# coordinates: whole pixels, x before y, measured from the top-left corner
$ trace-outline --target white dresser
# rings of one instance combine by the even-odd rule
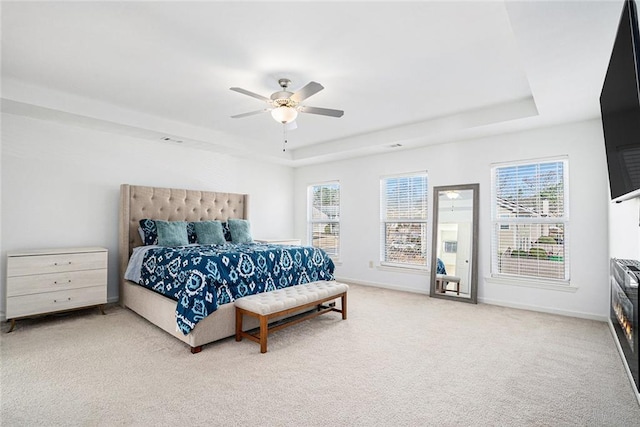
[[[107,299],[107,266],[108,250],[100,247],[85,247],[83,248],[72,248],[37,250],[11,252],[7,253],[7,269],[6,318],[12,320],[11,331],[15,325],[15,318],[105,304]]]

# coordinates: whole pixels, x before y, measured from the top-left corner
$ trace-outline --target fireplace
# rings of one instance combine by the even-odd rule
[[[612,257],[610,274],[611,288],[611,305],[610,316],[615,334],[637,389],[640,390],[640,379],[639,330],[640,325],[638,316],[639,312],[638,285],[640,281],[640,263],[636,260],[616,259]]]

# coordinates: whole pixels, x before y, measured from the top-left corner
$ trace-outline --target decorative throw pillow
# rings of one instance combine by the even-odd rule
[[[248,220],[234,219],[230,219],[228,220],[232,243],[249,243],[253,241],[251,234],[250,228],[250,224]]]
[[[184,246],[189,244],[189,240],[187,232],[187,223],[183,221],[167,221],[155,220],[158,236],[158,245],[163,246]]]
[[[196,233],[195,224],[194,222],[187,222],[187,231],[189,242],[190,244],[197,243],[197,237]]]
[[[149,219],[143,219],[139,221],[143,245],[156,245],[158,236],[156,227],[155,220]]]
[[[225,244],[226,242],[223,231],[222,224],[220,221],[203,221],[194,223],[195,231],[196,236],[197,234],[197,243],[201,244],[210,245],[218,245]]]
[[[147,219],[143,219],[139,221],[139,230],[143,244],[144,245],[158,245],[158,233],[156,225],[156,221],[160,220]],[[188,235],[189,243],[197,243],[197,238],[193,222],[187,222],[187,231]]]
[[[222,222],[222,226],[225,240],[228,242],[231,242],[232,240],[232,239],[229,227],[229,223],[227,222]]]

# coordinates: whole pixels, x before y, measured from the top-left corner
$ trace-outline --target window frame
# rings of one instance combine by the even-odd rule
[[[310,245],[325,250],[330,257],[335,260],[339,259],[340,255],[340,245],[341,226],[340,221],[341,201],[340,197],[341,187],[340,181],[336,180],[310,184],[307,188],[307,238]],[[313,219],[313,210],[315,207],[313,197],[315,188],[324,187],[337,186],[338,192],[338,213],[336,218],[331,219],[327,218],[317,219]],[[320,246],[315,246],[313,241],[314,227],[315,224],[338,224],[337,242],[335,254],[326,250]]]
[[[394,268],[424,271],[428,271],[430,259],[429,230],[429,223],[430,219],[429,214],[430,203],[429,196],[430,193],[428,171],[422,169],[421,171],[407,172],[388,175],[384,175],[380,177],[380,227],[379,260],[380,266]],[[404,177],[409,178],[420,177],[424,177],[424,186],[425,190],[424,197],[424,215],[422,219],[411,217],[390,219],[386,217],[386,207],[387,203],[386,192],[386,182],[390,179]],[[386,233],[386,227],[387,223],[423,224],[424,236],[421,244],[424,248],[423,252],[424,260],[424,264],[414,264],[388,261],[386,258],[387,250]]]
[[[495,163],[491,165],[491,236],[490,240],[491,250],[491,263],[490,278],[500,280],[510,280],[515,279],[524,283],[547,283],[552,286],[565,287],[571,287],[570,266],[571,262],[570,245],[569,184],[569,160],[567,155],[558,157],[533,159],[510,162]],[[497,171],[502,168],[525,166],[534,166],[538,169],[542,164],[562,163],[563,167],[562,174],[562,184],[563,192],[562,196],[563,216],[559,217],[499,217],[497,196],[498,190]],[[498,235],[499,231],[511,230],[521,225],[540,225],[562,224],[563,230],[563,267],[564,273],[563,278],[554,278],[537,275],[537,276],[514,273],[503,273],[499,271],[500,258],[498,246]],[[541,191],[540,187],[535,191]],[[508,224],[508,228],[503,227]]]

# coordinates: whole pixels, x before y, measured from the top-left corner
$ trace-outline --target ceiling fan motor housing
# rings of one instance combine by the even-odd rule
[[[286,91],[279,91],[272,94],[270,98],[276,106],[285,106],[293,108],[298,104],[290,99],[293,94],[292,92]]]

